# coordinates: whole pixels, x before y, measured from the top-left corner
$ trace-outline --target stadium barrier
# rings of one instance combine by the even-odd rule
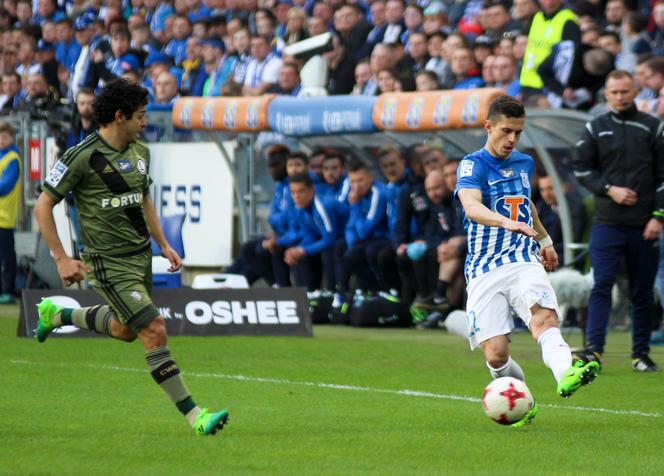
[[[494,88],[401,93],[388,93],[377,96],[353,96],[347,95],[299,98],[286,96],[267,95],[258,97],[226,97],[214,98],[184,97],[177,100],[173,108],[172,117],[174,125],[178,128],[242,132],[272,131],[288,136],[306,136],[351,133],[369,133],[381,130],[400,131],[423,131],[480,127],[486,118],[490,102],[504,91]]]
[[[492,88],[468,90],[454,90],[423,92],[393,93],[382,94],[378,96],[373,110],[373,123],[380,130],[400,131],[454,129],[482,126],[487,116],[489,105],[494,98],[504,94],[503,90]]]
[[[268,130],[268,106],[277,95],[264,95],[257,97],[217,97],[213,98],[187,97],[178,99],[173,106],[172,119],[175,126],[184,129],[196,129],[241,132],[256,132]]]
[[[169,335],[193,335],[197,336],[218,335],[243,335],[300,336],[311,337],[313,333],[305,288],[257,289],[226,289],[204,290],[179,288],[177,289],[153,289],[153,300],[165,320]],[[17,330],[17,337],[34,337],[38,319],[36,305],[46,296],[62,307],[75,308],[106,304],[102,298],[93,290],[24,290],[22,294],[21,314]],[[79,329],[73,326],[65,326],[51,334],[55,337],[92,337],[100,335],[90,331]]]

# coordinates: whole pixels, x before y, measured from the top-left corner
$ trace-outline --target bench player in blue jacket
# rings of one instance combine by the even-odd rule
[[[360,160],[355,160],[349,164],[349,175],[351,190],[349,196],[350,214],[345,229],[345,240],[340,240],[335,247],[335,261],[337,284],[341,292],[346,293],[349,289],[349,283],[351,275],[355,275],[359,289],[366,291],[376,291],[379,287],[376,270],[370,267],[368,256],[388,244],[387,203],[385,185],[375,181],[373,173],[365,163]]]
[[[334,246],[336,241],[343,236],[343,227],[344,213],[341,204],[332,199],[318,197],[315,192],[313,178],[307,174],[300,174],[290,178],[291,195],[295,206],[294,220],[298,226],[282,237],[280,244],[287,247],[285,254],[285,262],[293,268],[296,285],[307,287],[310,292],[321,288],[322,276],[325,276],[325,289],[334,290],[336,285],[334,270]]]

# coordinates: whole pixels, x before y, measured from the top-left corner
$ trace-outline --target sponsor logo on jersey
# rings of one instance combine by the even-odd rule
[[[117,163],[119,169],[121,173],[127,173],[133,170],[133,166],[131,162],[129,160],[123,159],[124,160],[119,160]]]
[[[461,161],[460,168],[460,177],[467,177],[472,176],[474,164],[474,161],[466,159],[465,159]]]
[[[57,187],[61,181],[68,169],[68,168],[65,164],[58,160],[53,167],[50,172],[46,179],[46,183],[53,187]]]
[[[110,207],[113,208],[122,207],[130,205],[143,204],[143,193],[132,193],[117,197],[107,198],[101,198],[101,207],[106,208]]]
[[[139,158],[136,165],[138,170],[142,175],[146,175],[147,173],[147,169],[145,161],[141,158]]]
[[[261,324],[266,325],[289,324],[300,324],[300,319],[296,301],[285,300],[281,301],[266,300],[262,301],[215,301],[210,303],[203,301],[190,301],[185,307],[185,316],[188,321],[197,325],[206,325],[212,322],[219,325],[242,324]]]
[[[519,195],[514,195],[510,196],[505,196],[498,199],[495,204],[494,211],[510,219],[510,220],[528,223],[530,218],[530,201],[527,196]]]

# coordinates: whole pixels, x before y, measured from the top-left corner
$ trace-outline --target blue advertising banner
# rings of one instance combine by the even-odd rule
[[[372,111],[377,97],[365,96],[328,96],[303,98],[287,97],[277,97],[268,105],[268,120],[271,130],[287,135],[296,136],[347,133],[367,133],[377,131],[372,119]]]

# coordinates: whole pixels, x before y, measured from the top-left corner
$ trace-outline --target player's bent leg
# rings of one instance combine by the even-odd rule
[[[486,340],[480,344],[484,354],[487,366],[491,375],[494,379],[502,377],[513,377],[525,382],[525,378],[522,368],[511,357],[509,353],[509,341],[506,335],[501,335]]]
[[[167,333],[164,319],[158,315],[144,327],[138,330],[138,335],[146,351],[145,358],[153,378],[176,406],[199,436],[200,435],[214,434],[228,422],[229,412],[225,409],[219,412],[210,413],[208,410],[197,406],[185,384],[178,367],[167,346]]]

